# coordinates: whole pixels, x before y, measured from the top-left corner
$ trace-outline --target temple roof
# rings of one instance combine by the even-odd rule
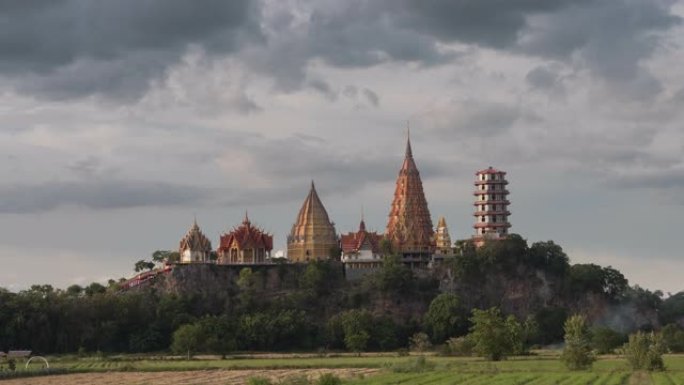
[[[220,236],[220,242],[219,251],[227,250],[231,248],[234,243],[236,243],[239,249],[251,248],[254,249],[263,248],[267,251],[271,251],[273,248],[273,237],[260,228],[253,226],[246,213],[242,224],[231,231]]]
[[[476,175],[487,174],[498,174],[500,173],[505,175],[507,173],[504,171],[498,170],[494,168],[491,166],[490,166],[486,169],[480,170],[476,172]]]
[[[341,236],[341,248],[344,253],[356,252],[362,248],[365,242],[369,243],[371,250],[375,253],[379,252],[380,239],[381,240],[383,236],[374,232],[370,232],[366,231],[365,221],[361,220],[358,231],[355,233],[349,233]]]
[[[180,253],[186,250],[210,252],[212,249],[211,243],[207,237],[202,233],[195,219],[194,223],[189,230],[180,242],[179,247]]]
[[[301,208],[296,221],[291,230],[290,237],[303,239],[303,238],[316,232],[324,236],[328,236],[332,234],[333,238],[335,233],[334,226],[330,221],[328,214],[319,197],[315,188],[314,182],[312,180],[310,191]]]
[[[438,223],[437,227],[440,228],[447,228],[447,225],[444,217],[442,216],[441,216],[438,221]]]
[[[431,250],[434,246],[433,236],[434,231],[419,172],[414,160],[409,136],[407,140],[405,157],[397,179],[394,197],[389,216],[386,235],[398,252],[409,252]]]

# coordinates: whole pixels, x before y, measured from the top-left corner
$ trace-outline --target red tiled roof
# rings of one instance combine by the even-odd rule
[[[365,242],[368,241],[373,252],[379,252],[379,246],[382,235],[375,232],[370,232],[366,231],[364,222],[362,220],[359,231],[355,233],[350,233],[341,236],[340,240],[342,251],[348,253],[357,251],[362,248]]]
[[[235,228],[230,232],[220,236],[220,243],[218,251],[223,251],[228,250],[235,241],[240,249],[251,248],[263,248],[267,251],[271,251],[273,248],[273,238],[271,234],[266,233],[260,228],[252,226],[250,221],[246,218],[244,222],[239,227]]]

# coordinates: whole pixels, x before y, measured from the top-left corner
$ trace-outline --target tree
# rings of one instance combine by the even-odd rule
[[[173,334],[173,341],[171,347],[172,351],[178,354],[187,354],[187,359],[189,360],[194,352],[199,348],[203,341],[203,335],[202,330],[199,324],[186,324],[178,328]]]
[[[662,328],[661,333],[663,343],[668,351],[672,353],[680,353],[684,352],[684,330],[677,324],[668,324]]]
[[[134,266],[135,272],[140,272],[147,269],[151,271],[155,267],[155,263],[143,260],[140,260],[136,262]]]
[[[512,331],[511,322],[504,319],[499,309],[495,307],[486,310],[474,309],[473,314],[470,320],[472,324],[471,331],[468,337],[474,344],[473,350],[479,355],[493,361],[498,361],[513,353],[517,344],[516,337]]]
[[[608,327],[603,326],[601,327],[596,327],[591,330],[591,343],[597,354],[608,354],[613,353],[615,349],[627,342],[627,339],[625,335],[614,330]]]
[[[569,259],[567,255],[560,246],[551,241],[545,242],[537,242],[533,243],[529,250],[529,257],[533,266],[540,268],[546,272],[559,276],[564,276],[570,268],[569,263]]]
[[[418,352],[425,352],[429,350],[432,346],[429,336],[427,334],[420,332],[422,333],[417,333],[413,335],[410,339],[409,344],[411,350]]]
[[[662,357],[665,349],[662,341],[662,337],[652,332],[646,333],[640,331],[629,336],[629,341],[625,348],[625,353],[628,362],[632,370],[647,370],[651,371],[664,369],[664,363]]]
[[[444,341],[449,337],[454,336],[463,328],[464,318],[459,299],[455,294],[443,293],[433,299],[425,316],[425,327],[432,337],[432,340],[436,343],[440,343]]]
[[[371,329],[373,322],[371,314],[366,310],[350,310],[343,313],[341,317],[341,324],[344,334],[344,342],[347,349],[357,353],[366,349],[370,336]]]
[[[580,315],[574,315],[566,320],[564,328],[565,332],[565,346],[561,356],[561,359],[570,370],[581,370],[590,368],[595,360],[592,350],[589,330],[584,316]]]

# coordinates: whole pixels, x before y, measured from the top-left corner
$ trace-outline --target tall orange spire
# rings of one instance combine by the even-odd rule
[[[409,137],[407,137],[405,157],[397,179],[395,192],[389,216],[386,236],[390,241],[394,251],[405,256],[429,256],[434,250],[434,231],[419,172],[414,161]]]

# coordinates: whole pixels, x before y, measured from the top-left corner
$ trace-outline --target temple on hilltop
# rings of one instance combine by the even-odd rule
[[[510,213],[508,209],[509,202],[508,197],[509,192],[506,188],[508,183],[505,178],[506,172],[495,169],[491,166],[486,169],[478,171],[476,175],[475,185],[476,189],[474,195],[476,199],[474,204],[475,208],[474,216],[475,220],[474,228],[476,232],[472,239],[478,247],[484,244],[486,239],[498,239],[505,238],[511,225],[508,219]]]
[[[393,252],[402,256],[404,263],[412,267],[425,267],[429,262],[435,248],[433,226],[423,188],[421,178],[413,157],[410,140],[408,136],[406,146],[405,157],[397,179],[394,197],[389,215],[389,219],[385,236],[390,242]]]
[[[442,258],[453,255],[454,251],[445,218],[443,216],[439,218],[437,227],[435,235],[435,253],[433,258]]]
[[[362,218],[357,232],[351,232],[347,234],[341,235],[340,241],[342,254],[341,259],[344,265],[347,278],[354,278],[353,276],[361,275],[374,270],[380,267],[382,263],[382,257],[380,247],[380,242],[383,236],[375,232],[371,232],[367,231],[364,219]]]
[[[222,264],[262,264],[267,263],[273,248],[273,237],[260,228],[253,226],[246,212],[245,217],[241,225],[235,228],[231,231],[220,236],[220,244],[217,251],[218,257],[217,263]]]
[[[288,249],[287,258],[293,262],[304,262],[329,259],[333,253],[339,248],[339,245],[334,225],[329,219],[328,214],[317,193],[312,180],[309,193],[300,210],[296,221],[293,225],[290,233],[287,238]]]
[[[212,245],[208,238],[203,234],[195,220],[186,235],[181,239],[179,247],[180,263],[205,263],[210,261],[210,257],[212,250]]]

